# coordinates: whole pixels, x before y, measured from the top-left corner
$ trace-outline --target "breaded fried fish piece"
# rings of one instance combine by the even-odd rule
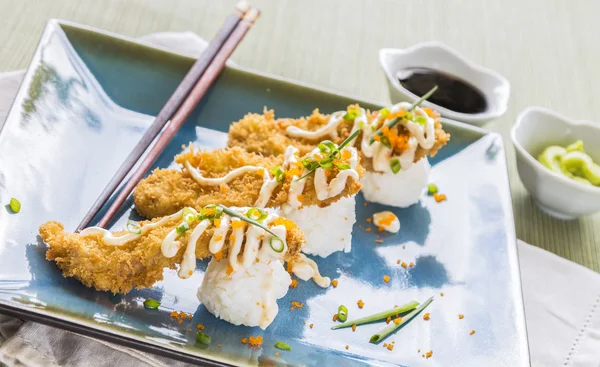
[[[74,277],[87,286],[102,291],[109,291],[115,293],[127,293],[133,288],[146,288],[163,279],[163,268],[175,269],[177,264],[186,263],[184,253],[190,245],[196,227],[202,225],[203,221],[195,220],[189,224],[189,229],[180,234],[172,243],[174,247],[169,247],[172,257],[165,257],[162,249],[164,240],[182,223],[182,216],[180,212],[173,215],[139,223],[140,234],[133,234],[127,230],[103,234],[101,229],[96,229],[96,233],[86,234],[87,229],[79,233],[67,233],[60,222],[50,221],[40,226],[39,232],[42,239],[49,247],[46,253],[47,260],[54,261],[66,277]],[[192,274],[196,258],[201,259],[213,256],[220,261],[226,261],[231,245],[234,222],[228,221],[229,227],[222,228],[215,238],[223,241],[221,250],[212,255],[208,247],[219,224],[215,219],[205,230],[195,243],[195,258],[191,254],[187,257],[188,270],[180,264],[180,277],[184,278]],[[298,258],[300,250],[305,241],[304,233],[292,222],[283,218],[276,218],[269,226],[285,226],[285,238],[288,247],[281,260],[292,261]],[[121,236],[130,236],[129,241],[120,245],[110,242]],[[248,236],[244,236],[242,254]],[[155,224],[154,228],[146,227],[151,224]],[[252,226],[243,222],[243,226]]]
[[[257,154],[248,152],[238,147],[216,150],[195,150],[191,146],[189,150],[175,157],[175,161],[183,166],[181,171],[170,169],[157,169],[139,183],[134,192],[135,208],[142,217],[151,218],[168,215],[188,205],[197,209],[211,203],[217,202],[227,206],[263,206],[257,204],[267,174],[273,180],[273,168],[282,167],[282,181],[276,185],[264,206],[268,208],[278,207],[287,202],[294,175],[298,178],[301,174],[303,168],[299,162],[303,157],[297,157],[298,162],[288,167],[284,167],[284,155],[267,157]],[[319,200],[315,189],[314,174],[306,177],[305,187],[299,199],[304,206],[312,205],[327,206],[343,197],[355,195],[362,187],[357,179],[348,178],[343,190],[338,194],[323,200]],[[216,184],[200,184],[193,176],[188,168],[191,168],[203,177],[208,179],[221,178],[242,167],[254,167],[224,183]],[[327,171],[329,181],[333,180],[339,171],[335,165]],[[355,169],[360,178],[365,171],[358,162]]]
[[[262,114],[249,113],[240,120],[230,125],[228,147],[241,147],[248,151],[267,156],[283,154],[286,148],[291,145],[299,149],[300,154],[305,154],[313,150],[316,145],[323,139],[329,139],[338,145],[351,134],[354,124],[354,119],[346,118],[345,111],[340,111],[344,117],[329,133],[315,138],[290,134],[288,130],[290,127],[312,132],[322,129],[331,122],[332,115],[320,113],[319,109],[315,109],[310,116],[297,118],[275,118],[274,111],[265,109]],[[444,131],[438,113],[428,108],[423,108],[434,120],[435,143],[428,150],[418,145],[414,155],[414,163],[426,156],[433,156],[450,140],[450,134]],[[392,145],[395,154],[401,154],[408,146],[409,131],[404,125],[399,124],[389,137],[393,140]],[[366,111],[366,121],[372,123],[380,115],[380,111]],[[372,160],[362,155],[361,165],[368,171],[372,171]],[[361,151],[361,140],[364,133],[362,131],[354,145]],[[357,105],[350,105],[346,111],[362,109]],[[383,119],[378,123],[373,124],[378,128],[382,126]],[[391,113],[386,121],[393,119]]]

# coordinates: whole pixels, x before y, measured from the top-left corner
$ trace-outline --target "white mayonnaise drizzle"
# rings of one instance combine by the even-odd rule
[[[355,119],[351,134],[358,130],[362,130],[362,138],[360,144],[360,148],[365,157],[373,159],[373,167],[375,171],[387,173],[393,173],[390,166],[392,159],[399,159],[402,169],[408,169],[413,163],[416,150],[419,145],[426,150],[432,148],[435,143],[435,122],[421,107],[417,107],[411,111],[415,118],[421,116],[426,118],[427,122],[423,125],[413,121],[407,121],[405,125],[409,131],[411,135],[408,142],[408,149],[398,156],[393,156],[393,150],[376,141],[372,144],[369,143],[383,118],[380,114],[375,117],[373,121],[369,122],[365,110],[361,108],[360,113]],[[332,138],[338,138],[337,128],[342,121],[346,111],[339,111],[332,114],[328,123],[321,128],[315,131],[307,131],[294,126],[288,126],[285,133],[289,136],[311,139],[317,139],[328,135]],[[402,102],[393,106],[389,109],[391,113],[396,113],[402,109],[407,110],[412,106],[407,102]]]
[[[332,114],[327,124],[319,129],[314,131],[310,131],[299,128],[295,126],[290,126],[286,129],[286,133],[291,137],[311,139],[318,139],[328,135],[334,138],[338,138],[337,127],[343,120],[343,118],[347,111],[339,111]]]
[[[282,259],[287,250],[287,245],[284,241],[284,247],[282,251],[278,252],[271,247],[270,242],[273,236],[258,226],[250,225],[242,226],[236,225],[229,239],[230,247],[228,257],[228,261],[234,271],[248,268],[256,261],[270,261]],[[149,231],[175,219],[182,219],[178,226],[183,223],[183,209],[176,213],[163,218],[156,222],[143,225],[139,234],[129,233],[122,235],[115,235],[105,229],[97,227],[90,227],[80,232],[80,236],[84,237],[97,235],[101,235],[105,244],[115,246],[122,246],[129,242],[141,237]],[[208,219],[204,219],[197,224],[190,234],[178,273],[180,278],[187,278],[192,275],[196,265],[196,246],[203,233],[214,223]],[[215,229],[209,244],[209,250],[213,255],[221,251],[231,224],[242,221],[222,212],[219,227]],[[177,255],[182,246],[178,238],[184,233],[177,233],[176,227],[166,235],[161,245],[161,254],[167,258],[171,258]],[[285,226],[278,225],[270,228],[278,237],[285,240],[287,233]],[[268,225],[280,217],[274,213],[269,213],[263,224]],[[250,208],[231,208],[244,216]],[[194,209],[186,208],[197,217],[198,213]],[[240,255],[242,244],[244,244],[244,252]]]
[[[317,264],[311,259],[310,259],[303,254],[300,254],[301,258],[299,261],[295,261],[292,266],[292,272],[299,278],[305,281],[312,278],[315,283],[321,287],[326,288],[332,283],[329,277],[323,277],[319,272]]]
[[[393,233],[397,233],[400,229],[400,222],[397,216],[393,213],[389,211],[382,211],[373,214],[373,224],[380,228],[382,228],[387,231]]]
[[[229,182],[235,178],[247,173],[252,173],[264,168],[256,166],[245,166],[237,168],[227,173],[225,176],[217,178],[206,178],[202,175],[200,171],[194,167],[186,160],[183,164],[190,173],[192,177],[199,185],[206,186],[216,186],[221,184],[225,184]]]
[[[358,181],[360,177],[356,169],[358,161],[358,154],[356,149],[352,147],[348,147],[343,149],[341,153],[345,151],[349,151],[351,155],[350,162],[350,169],[340,171],[328,184],[327,181],[327,177],[323,168],[318,168],[315,173],[314,182],[315,190],[317,194],[317,198],[322,201],[335,196],[341,193],[345,187],[348,177]]]

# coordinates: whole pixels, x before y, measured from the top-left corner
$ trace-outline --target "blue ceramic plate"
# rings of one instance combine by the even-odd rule
[[[72,231],[189,68],[194,60],[114,35],[63,22],[51,21],[47,26],[10,113],[0,133],[0,201],[5,205],[12,196],[21,200],[22,211],[12,215],[7,208],[0,209],[0,311],[186,361],[206,364],[351,366],[366,365],[523,366],[529,363],[511,204],[504,153],[500,136],[450,121],[444,125],[453,138],[433,160],[432,179],[449,198],[441,204],[424,195],[420,203],[406,209],[391,208],[401,220],[402,228],[398,235],[365,233],[365,219],[385,207],[374,205],[364,206],[362,196],[357,198],[357,216],[351,254],[339,253],[317,261],[324,274],[340,281],[337,288],[321,289],[311,282],[302,282],[279,301],[280,313],[268,330],[233,326],[210,315],[194,296],[207,263],[199,262],[195,275],[184,281],[168,270],[164,281],[149,289],[116,296],[86,288],[74,279],[65,279],[54,264],[45,260],[45,246],[37,236],[38,225],[48,220],[60,220]],[[326,112],[342,109],[354,101],[374,110],[378,105],[229,65],[158,161],[156,166],[167,167],[182,145],[191,141],[210,147],[220,146],[230,123],[248,112],[258,112],[268,105],[280,116],[303,116],[317,107]],[[393,351],[367,342],[381,324],[331,331],[332,317],[341,303],[347,305],[351,319],[413,300],[423,301],[433,295],[435,299],[429,308],[430,322],[418,317],[386,341],[395,344]],[[212,346],[203,349],[194,345],[195,325],[201,322],[212,337]],[[255,351],[240,343],[240,339],[251,335],[264,337],[264,347]],[[193,314],[193,318],[180,325],[168,316],[174,310]],[[156,311],[146,311],[141,303],[148,297],[161,300],[162,306]],[[275,341],[289,342],[293,350],[275,358]],[[116,227],[122,228],[132,209],[124,208]],[[291,301],[303,302],[304,308],[289,311]],[[398,259],[416,265],[406,269],[397,264]],[[421,354],[431,349],[434,355],[425,362]],[[366,303],[362,310],[356,306],[360,298]],[[392,277],[390,283],[383,283],[384,274]],[[384,243],[374,243],[379,234]]]

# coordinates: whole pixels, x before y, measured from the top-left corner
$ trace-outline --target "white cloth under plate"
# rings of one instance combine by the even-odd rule
[[[524,298],[526,319],[532,366],[569,366],[600,367],[600,274],[540,249],[519,241],[518,247]],[[0,365],[17,366],[118,366],[124,367],[145,365],[152,366],[184,366],[185,364],[73,333],[31,322],[24,322],[11,317],[0,315]],[[207,43],[191,32],[181,33],[162,33],[145,36],[143,40],[196,58]],[[0,74],[0,127],[5,118],[23,75],[21,71]]]

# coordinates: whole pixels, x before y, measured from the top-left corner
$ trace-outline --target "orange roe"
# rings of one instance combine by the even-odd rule
[[[402,322],[402,318],[401,317],[397,317],[394,319],[394,323],[396,324],[400,324]]]
[[[218,262],[222,259],[223,255],[222,251],[221,250],[217,252],[218,253],[213,254],[214,259]]]
[[[346,344],[345,349],[348,350],[349,348],[348,344],[347,346]]]
[[[294,222],[290,220],[285,218],[279,217],[272,222],[272,226],[283,225],[288,231],[293,229],[297,227],[295,223]]]
[[[391,225],[395,218],[395,216],[394,215],[390,213],[390,214],[380,219],[378,225],[381,227],[386,227]]]
[[[293,307],[300,308],[304,307],[303,306],[303,304],[299,302],[295,301],[292,301],[291,304]]]
[[[365,232],[371,232],[372,228],[370,227],[369,227],[365,229]]]
[[[470,333],[470,335],[474,335],[475,334],[475,330],[472,330]]]
[[[362,300],[358,300],[357,304],[360,309],[362,309],[364,306],[364,302]]]
[[[407,266],[406,262],[402,262],[401,265],[403,268],[407,268],[408,264]]]
[[[386,283],[388,283],[390,280],[390,276],[388,275],[384,275],[383,277],[383,281]]]
[[[248,342],[248,338],[243,338],[239,341],[243,344],[247,344]]]
[[[229,188],[227,184],[221,184],[220,187],[220,191],[221,193],[225,193],[230,190],[229,189]]]
[[[226,271],[227,276],[228,275],[232,275],[231,274],[233,271],[234,270],[231,265],[228,265],[228,267]]]
[[[255,172],[257,176],[263,176],[264,172],[264,169],[262,168],[259,169],[255,171],[257,172]]]
[[[384,227],[378,227],[378,232],[382,232],[386,229]]]
[[[390,351],[392,351],[394,347],[394,344],[388,344],[387,349]]]
[[[263,338],[260,336],[255,336],[257,337],[251,336],[249,338],[249,344],[253,346],[257,347],[261,346],[263,342]]]
[[[245,222],[241,220],[233,220],[231,224],[232,228],[235,229],[244,228],[245,226]]]
[[[333,320],[334,322],[338,320],[338,314],[334,314],[333,316]]]
[[[410,268],[414,267],[414,263],[412,262],[410,262],[409,267],[412,267]]]
[[[301,203],[303,203],[304,199],[304,196],[301,194],[297,196],[297,200]]]
[[[430,313],[426,313],[423,317],[423,319],[427,321],[430,320]]]
[[[216,219],[215,218],[213,222],[215,226],[216,227],[220,227],[221,223],[221,219],[219,218]],[[219,240],[222,239],[222,236],[219,235],[218,237],[217,235],[218,239],[215,238],[215,240]]]
[[[196,325],[196,328],[200,330],[204,330],[205,328],[203,324],[201,323],[200,323]]]
[[[335,288],[338,286],[338,281],[339,280],[335,279],[331,281],[332,286]]]
[[[389,324],[391,322],[391,318],[389,315],[386,319],[386,324]]]
[[[447,200],[447,198],[445,194],[437,194],[437,193],[433,195],[436,202],[441,202]]]
[[[291,282],[290,287],[292,288],[296,288],[298,284],[298,281],[295,279],[294,278]]]
[[[370,217],[366,219],[366,222],[371,223],[372,221],[372,217],[371,219]]]
[[[425,357],[427,359],[429,359],[432,355],[433,353],[431,349],[429,352],[426,352]]]
[[[357,325],[355,324],[353,324],[352,327],[353,332],[356,331]]]
[[[459,314],[458,317],[459,319],[463,319],[464,317],[464,315],[463,314]]]
[[[308,326],[312,329],[313,328],[314,324],[312,323]]]
[[[396,264],[397,262],[397,264],[401,264],[401,260],[397,260]]]
[[[280,355],[277,351],[275,354],[276,357],[279,357]]]

